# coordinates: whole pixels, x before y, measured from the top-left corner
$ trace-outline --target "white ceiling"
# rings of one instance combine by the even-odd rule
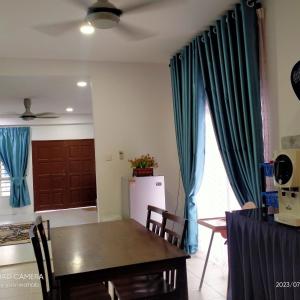
[[[80,80],[84,80],[89,81],[89,78],[83,78],[59,76],[45,76],[33,77],[35,76],[18,77],[0,76],[0,125],[31,124],[45,124],[78,123],[92,123],[91,85],[89,85],[83,88],[79,88],[76,83]],[[31,110],[33,113],[50,112],[61,115],[59,119],[37,119],[29,122],[25,122],[18,118],[17,114],[22,114],[25,110],[23,102],[23,98],[31,98],[32,102]],[[74,108],[74,112],[68,113],[64,110],[68,107]]]
[[[84,20],[85,12],[73,4],[71,0],[8,0],[1,1],[0,18],[0,58],[60,59],[65,60],[130,62],[167,63],[172,55],[198,33],[205,29],[234,4],[239,0],[177,0],[157,9],[152,8],[145,12],[138,12],[121,16],[121,21],[139,27],[155,34],[150,38],[138,41],[131,41],[118,34],[114,29],[104,30],[97,30],[93,36],[83,36],[77,28],[59,36],[51,36],[36,30],[35,26],[74,20]],[[23,98],[28,97],[32,99],[32,109],[33,113],[52,112],[63,115],[58,119],[48,120],[36,119],[29,124],[91,123],[92,119],[91,91],[90,86],[84,89],[79,89],[75,83],[82,78],[53,76],[49,77],[8,77],[0,76],[0,125],[17,125],[28,124],[14,115],[24,113]],[[144,0],[110,0],[118,7],[122,8],[122,5],[146,1]],[[65,109],[68,105],[74,107],[74,113],[66,114]],[[91,5],[94,0],[90,0]]]
[[[182,0],[182,3],[176,5],[172,3],[159,9],[150,9],[146,12],[138,12],[122,16],[120,20],[155,33],[153,37],[139,41],[129,41],[112,29],[106,30],[97,30],[93,36],[84,36],[76,29],[60,36],[49,36],[34,29],[37,25],[54,23],[85,18],[85,12],[76,6],[72,5],[69,0],[8,0],[1,1],[0,20],[0,58],[27,58],[105,61],[140,62],[150,62],[165,63],[169,61],[170,56],[185,44],[197,33],[202,31],[226,10],[239,0]],[[144,0],[111,0],[115,5],[121,7],[126,4]]]

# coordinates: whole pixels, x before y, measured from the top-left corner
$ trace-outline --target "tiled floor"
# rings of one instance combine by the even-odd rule
[[[201,292],[198,291],[202,271],[204,263],[204,256],[206,253],[199,252],[195,255],[193,255],[191,259],[187,261],[188,286],[189,290],[189,300],[226,300],[227,280],[227,270],[224,270],[224,267],[209,262],[207,268],[204,281]]]
[[[31,244],[25,244],[21,245],[5,246],[0,247],[0,300],[41,300],[42,296],[40,290],[39,279],[35,277],[38,273],[36,264],[34,262],[34,257]],[[227,276],[227,271],[226,266],[222,266],[209,262],[203,287],[201,293],[198,290],[200,279],[206,253],[200,251],[187,262],[189,297],[190,300],[226,300]],[[72,210],[74,211],[53,212],[43,215],[43,218],[49,218],[52,227],[73,225],[77,224],[97,222],[97,215],[95,211],[87,210]],[[9,217],[0,217],[0,223],[27,221],[26,219],[21,220],[14,216],[11,221]]]

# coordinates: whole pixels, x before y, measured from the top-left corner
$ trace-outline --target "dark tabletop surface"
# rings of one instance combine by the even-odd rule
[[[58,278],[68,275],[100,270],[106,270],[124,266],[134,265],[143,263],[173,259],[180,258],[189,258],[189,255],[150,232],[144,227],[133,220],[118,221],[95,223],[75,226],[54,228],[51,229],[51,240],[55,277]]]

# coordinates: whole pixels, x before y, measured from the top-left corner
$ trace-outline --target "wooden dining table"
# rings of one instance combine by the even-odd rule
[[[149,231],[144,227],[132,219],[104,222],[73,226],[53,228],[51,230],[51,241],[55,279],[59,281],[60,292],[62,300],[69,299],[70,289],[74,286],[106,281],[137,275],[162,272],[169,269],[177,269],[176,286],[173,299],[188,300],[188,295],[186,265],[186,260],[191,256]]]

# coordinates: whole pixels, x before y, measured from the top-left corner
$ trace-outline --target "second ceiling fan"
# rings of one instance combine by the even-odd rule
[[[33,120],[37,118],[48,118],[46,119],[53,118],[60,118],[58,117],[60,116],[50,112],[37,113],[33,113],[31,110],[31,99],[29,98],[25,98],[24,101],[25,112],[18,117],[22,118],[25,121],[29,121]]]

